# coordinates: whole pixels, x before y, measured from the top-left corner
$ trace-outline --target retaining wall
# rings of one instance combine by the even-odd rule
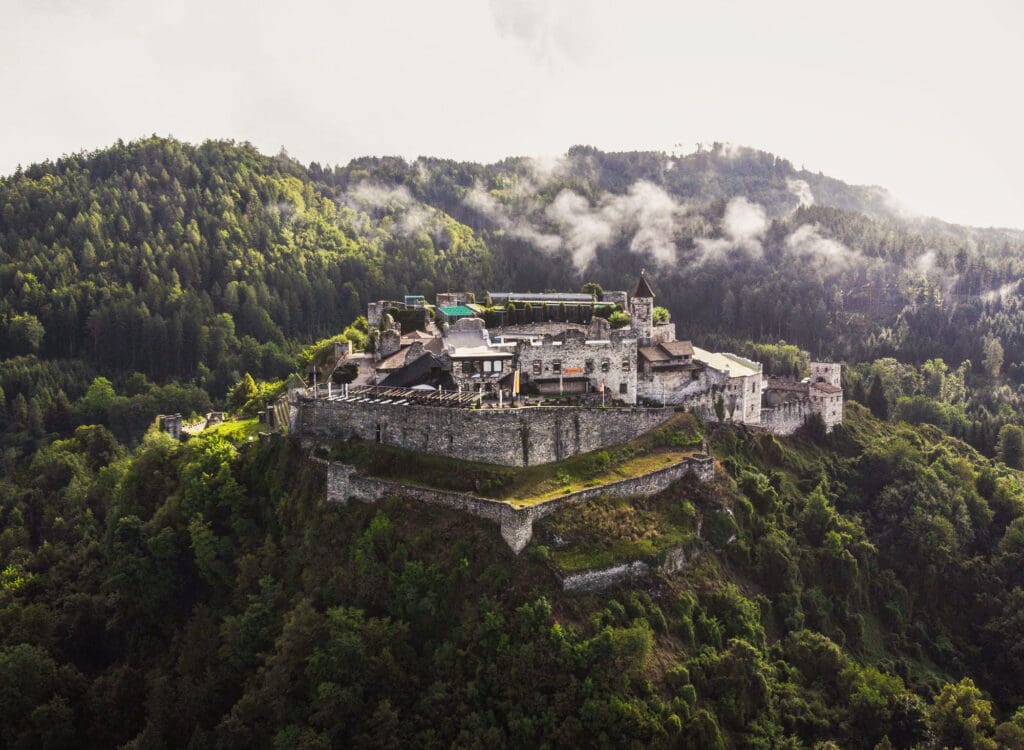
[[[388,496],[454,509],[499,524],[502,537],[517,555],[532,539],[534,522],[564,507],[589,501],[602,496],[628,496],[656,494],[687,475],[694,475],[703,483],[714,477],[714,461],[709,455],[697,454],[670,466],[644,475],[574,492],[524,508],[516,508],[505,502],[465,493],[421,487],[359,474],[353,465],[327,461],[326,491],[328,502],[346,503],[350,498],[371,503]]]

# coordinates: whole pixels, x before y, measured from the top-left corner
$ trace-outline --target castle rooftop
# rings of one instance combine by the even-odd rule
[[[761,372],[760,368],[750,361],[732,354],[724,353],[714,353],[693,346],[693,355],[694,359],[716,370],[729,373],[730,377],[742,377],[756,375]]]

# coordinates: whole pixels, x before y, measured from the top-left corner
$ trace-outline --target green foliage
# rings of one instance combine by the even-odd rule
[[[1024,431],[1018,425],[1007,424],[1000,429],[998,437],[998,447],[999,457],[1007,466],[1017,469],[1024,469]]]
[[[28,168],[0,181],[0,650],[0,745],[15,747],[637,746],[642,747],[1021,747],[1024,694],[1024,494],[1017,475],[1024,352],[1024,309],[1017,294],[983,296],[1022,275],[1020,241],[1004,233],[897,221],[871,193],[802,171],[768,153],[703,150],[665,171],[663,155],[572,149],[554,184],[522,201],[529,163],[515,159],[488,166],[434,160],[364,159],[333,169],[260,154],[247,144],[209,143],[199,147],[155,138]],[[260,408],[297,364],[326,363],[340,338],[366,348],[365,301],[445,288],[575,289],[581,279],[570,262],[556,262],[466,203],[477,184],[503,207],[518,200],[540,213],[567,187],[596,203],[641,179],[696,207],[678,245],[681,261],[718,227],[729,196],[747,194],[775,217],[760,258],[733,258],[727,273],[713,263],[673,263],[659,286],[659,302],[695,336],[756,358],[774,375],[806,375],[808,350],[848,360],[847,389],[887,423],[848,401],[844,426],[824,439],[807,433],[787,439],[723,427],[707,435],[721,464],[714,483],[681,482],[655,497],[603,499],[539,522],[528,554],[511,556],[491,522],[394,500],[326,507],[320,470],[285,440],[248,442],[254,421],[231,423],[183,444],[146,429],[157,413],[202,413],[229,396],[241,411]],[[643,442],[512,475],[501,468],[439,462],[349,444],[335,450],[369,472],[497,495],[516,485],[583,484],[652,456],[699,446],[701,430],[686,417]],[[676,566],[603,592],[567,594],[552,573],[635,561]],[[804,224],[852,249],[849,264],[830,269],[786,262],[786,238]],[[636,274],[638,260],[624,236],[599,249],[587,278],[616,290]],[[624,311],[605,305],[506,307],[507,317],[601,316],[629,324]],[[401,187],[423,223],[411,222],[395,200],[367,206],[355,198],[363,184]],[[787,180],[810,183],[818,205],[795,209]],[[936,271],[922,275],[925,247]]]
[[[613,329],[617,329],[625,327],[630,324],[630,316],[623,311],[619,310],[612,312],[608,318],[610,324]]]

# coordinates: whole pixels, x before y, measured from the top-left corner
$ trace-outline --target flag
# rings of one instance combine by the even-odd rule
[[[605,390],[605,382],[603,379],[600,384],[599,392],[603,394]]]
[[[512,389],[513,395],[518,395],[520,390],[520,372],[517,368],[515,371],[514,369],[513,390]]]

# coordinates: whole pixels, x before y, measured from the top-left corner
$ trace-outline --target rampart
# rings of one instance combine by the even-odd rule
[[[804,398],[781,402],[775,406],[761,409],[761,426],[776,435],[792,435],[803,425],[813,412],[813,408],[810,399]]]
[[[464,493],[417,486],[359,474],[353,465],[326,461],[326,495],[328,502],[345,503],[351,498],[370,503],[388,496],[453,509],[499,524],[502,537],[516,555],[532,540],[533,522],[565,507],[590,501],[602,496],[624,497],[656,494],[686,476],[692,475],[702,482],[710,481],[714,476],[714,460],[705,454],[695,454],[667,467],[643,475],[573,492],[523,508],[516,508],[506,502]]]
[[[299,400],[293,431],[301,435],[339,439],[355,438],[458,459],[510,466],[524,466],[548,463],[629,441],[661,424],[673,416],[674,410],[633,407],[597,408],[555,407],[533,407],[480,410],[431,406],[332,401],[324,399]]]

